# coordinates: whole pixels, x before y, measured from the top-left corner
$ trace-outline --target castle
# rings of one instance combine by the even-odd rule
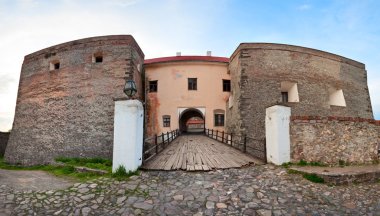
[[[259,43],[241,43],[230,58],[212,56],[210,52],[203,56],[176,56],[144,60],[144,54],[133,37],[129,35],[116,35],[88,38],[69,42],[50,47],[25,56],[21,72],[14,124],[5,155],[5,160],[10,163],[31,165],[48,163],[58,156],[73,157],[97,157],[112,158],[114,100],[124,98],[123,89],[125,79],[135,80],[138,87],[136,98],[145,102],[146,115],[145,119],[146,136],[178,129],[184,132],[202,130],[208,128],[239,135],[243,134],[260,139],[265,138],[265,109],[274,105],[281,105],[291,107],[292,113],[290,132],[292,144],[291,152],[293,160],[307,160],[335,163],[339,160],[355,163],[370,163],[378,158],[377,152],[380,141],[380,121],[374,121],[368,88],[366,72],[364,64],[333,54],[313,49],[290,45]],[[249,147],[258,146],[265,149],[265,143],[252,141],[248,143]],[[347,130],[343,141],[335,130]],[[254,148],[247,148],[248,153],[255,155]],[[319,136],[330,132],[330,136]]]

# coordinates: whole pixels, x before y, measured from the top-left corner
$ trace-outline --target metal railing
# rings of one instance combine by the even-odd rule
[[[204,132],[207,137],[208,137],[223,143],[241,151],[245,153],[248,153],[258,158],[264,162],[266,163],[267,162],[266,157],[266,142],[265,138],[261,139],[255,138],[250,137],[246,135],[240,136],[235,135],[231,133],[227,133],[223,131],[221,131],[210,129],[206,129],[205,127]]]
[[[147,138],[144,140],[143,153],[143,158],[142,163],[145,163],[167,147],[172,141],[180,135],[179,130],[178,129],[165,133],[163,133],[160,135],[155,134],[154,136]]]

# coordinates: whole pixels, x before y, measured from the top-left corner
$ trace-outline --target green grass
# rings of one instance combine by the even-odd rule
[[[116,180],[121,180],[129,178],[131,176],[140,174],[138,170],[134,171],[131,171],[127,172],[124,166],[120,165],[116,170],[113,174],[112,172],[112,177],[118,179]]]
[[[39,170],[46,171],[60,177],[65,177],[70,178],[76,180],[85,181],[97,178],[102,176],[115,178],[119,180],[124,180],[129,178],[130,176],[139,174],[139,170],[132,172],[126,172],[124,167],[124,174],[122,171],[116,174],[112,174],[112,161],[110,160],[99,158],[66,158],[62,157],[55,160],[64,164],[62,165],[44,165],[30,166],[10,165],[4,161],[3,157],[0,157],[0,169],[15,170]],[[75,168],[76,166],[80,166],[108,171],[108,174],[104,175],[93,173],[86,173],[88,172],[81,173],[76,171]]]
[[[324,179],[315,174],[311,174],[305,173],[303,174],[303,178],[304,178],[312,182],[317,183],[324,183]]]
[[[286,163],[284,163],[281,165],[285,168],[289,168],[291,166],[311,166],[326,167],[327,165],[320,162],[309,162],[302,160],[298,161],[300,162],[294,163],[290,162]]]
[[[324,183],[324,179],[315,174],[311,174],[302,172],[300,171],[289,169],[287,170],[288,174],[299,174],[303,176],[303,178],[304,178],[312,182],[317,183]]]
[[[107,159],[99,158],[69,158],[61,157],[56,159],[57,162],[61,162],[67,164],[65,165],[77,166],[81,166],[90,168],[94,169],[98,169],[103,170],[110,172],[112,171],[112,161]]]

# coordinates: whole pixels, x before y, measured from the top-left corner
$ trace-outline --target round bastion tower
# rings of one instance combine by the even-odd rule
[[[95,157],[112,158],[113,133],[114,99],[125,97],[123,90],[125,79],[131,79],[136,82],[138,90],[136,98],[140,99],[143,94],[141,72],[144,59],[144,54],[132,36],[128,35],[114,35],[81,39],[50,47],[25,56],[21,72],[14,123],[12,131],[5,154],[5,161],[14,164],[32,165],[49,163],[57,157]]]

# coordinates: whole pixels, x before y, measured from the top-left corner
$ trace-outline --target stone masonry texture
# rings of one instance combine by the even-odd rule
[[[8,141],[10,133],[8,132],[0,132],[0,157],[4,156],[5,150],[7,146]]]
[[[357,117],[373,119],[372,109],[368,90],[366,70],[364,64],[333,54],[317,50],[302,47],[278,44],[254,43],[241,43],[230,58],[229,71],[231,75],[233,106],[227,110],[227,132],[239,135],[246,135],[259,139],[265,139],[265,109],[274,105],[282,105],[291,107],[292,115],[310,116],[328,116]],[[299,102],[282,103],[281,86],[282,81],[297,83],[299,98]],[[329,106],[329,88],[342,89],[347,107]],[[265,148],[264,142],[248,141],[247,151],[254,155],[251,147]]]
[[[61,44],[41,50],[26,56],[22,67],[14,122],[12,131],[5,154],[5,160],[13,164],[34,165],[52,162],[54,158],[62,156],[67,157],[95,157],[112,158],[113,132],[114,99],[125,97],[123,90],[125,79],[132,79],[136,81],[138,88],[137,98],[141,100],[142,90],[141,75],[139,71],[143,63],[144,55],[133,37],[129,35],[116,35],[82,39]],[[94,55],[101,55],[103,59],[102,63],[93,63]],[[60,66],[59,70],[50,70],[51,64],[59,61]]]
[[[319,162],[330,165],[349,164],[370,164],[379,161],[378,148],[380,144],[380,121],[349,118],[341,118],[327,117],[323,118],[315,117],[301,117],[293,116],[290,124],[291,158],[291,162],[297,162],[301,160],[312,162]]]

